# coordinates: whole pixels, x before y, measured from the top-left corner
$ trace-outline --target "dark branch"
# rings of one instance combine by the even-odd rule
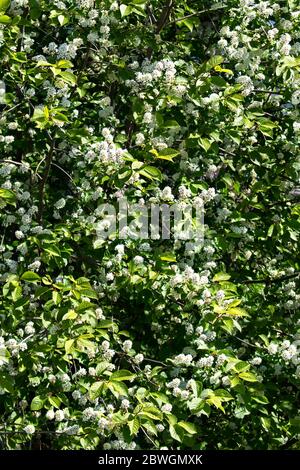
[[[279,283],[296,277],[299,276],[300,272],[300,271],[297,271],[297,272],[290,275],[283,276],[279,278],[271,279],[273,278],[257,279],[253,280],[253,279],[246,280],[234,281],[240,284],[265,284],[267,285]]]

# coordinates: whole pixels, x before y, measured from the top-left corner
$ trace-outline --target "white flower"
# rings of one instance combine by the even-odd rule
[[[73,435],[78,433],[79,429],[80,429],[78,425],[72,425],[74,426],[70,426],[66,428],[65,429],[65,433],[68,435]]]
[[[119,9],[119,6],[117,1],[114,1],[110,6],[110,10],[115,11]]]
[[[231,383],[229,378],[228,376],[224,376],[222,379],[222,384],[225,386],[230,386]]]
[[[29,335],[32,334],[36,333],[35,332],[35,328],[33,326],[33,322],[28,322],[25,327],[25,333]]]
[[[224,354],[220,354],[217,358],[216,365],[219,366],[223,365],[226,360],[227,360],[227,356]]]
[[[179,386],[181,381],[179,378],[174,378],[172,381],[166,384],[167,388],[175,388]]]
[[[184,355],[186,354],[180,354],[176,356],[175,355],[174,362],[176,365],[189,366],[193,360],[193,356],[190,354]]]
[[[133,358],[135,359],[133,359],[136,364],[138,364],[142,363],[144,359],[144,355],[142,354],[138,354]]]
[[[277,353],[278,349],[278,345],[274,343],[270,343],[268,347],[268,351],[270,355],[271,354],[273,355]]]
[[[295,133],[299,133],[300,131],[300,122],[296,122],[296,120],[293,124],[293,128]]]
[[[262,358],[260,357],[254,357],[250,362],[253,366],[257,366],[261,364],[262,362]]]
[[[212,366],[214,361],[214,357],[212,356],[208,356],[203,358],[202,358],[196,363],[197,367],[201,368],[203,367],[208,368]]]
[[[105,316],[103,315],[103,311],[99,306],[95,311],[96,318],[99,320],[105,319]]]
[[[145,138],[144,134],[140,133],[137,133],[136,136],[135,141],[137,146],[139,146],[143,144],[145,140]]]
[[[157,423],[156,428],[158,432],[163,432],[165,428],[162,424],[158,424]]]
[[[41,265],[41,262],[38,260],[37,260],[32,263],[28,265],[28,269],[32,271],[38,271]]]
[[[92,421],[96,419],[97,417],[97,413],[93,408],[89,407],[90,408],[86,408],[83,412],[83,421]]]
[[[122,347],[123,347],[123,349],[126,353],[130,351],[132,348],[132,341],[130,340],[125,340]]]
[[[74,400],[76,400],[80,399],[82,395],[80,391],[79,390],[75,390],[72,392],[72,396]]]
[[[15,232],[16,239],[17,238],[19,240],[24,238],[24,233],[22,231],[18,230]]]
[[[144,115],[143,120],[144,123],[148,124],[152,122],[152,114],[150,112],[146,112]]]
[[[24,429],[25,433],[28,434],[34,434],[35,432],[35,426],[33,425],[27,425]]]
[[[162,412],[166,413],[170,413],[172,410],[172,405],[167,403],[168,404],[164,404],[161,409]]]
[[[57,210],[59,210],[65,207],[66,203],[66,200],[63,198],[59,199],[54,205],[55,206]]]
[[[65,416],[64,417],[64,412],[61,410],[57,410],[55,413],[55,420],[59,422],[64,420]]]
[[[169,199],[170,201],[174,200],[174,195],[172,193],[172,189],[168,186],[166,186],[163,190],[161,194],[161,198],[164,200],[168,201]]]
[[[104,340],[101,345],[102,350],[105,351],[109,350],[110,344],[107,340]]]
[[[140,265],[144,263],[144,258],[141,256],[136,256],[133,258],[133,262],[138,265]]]
[[[125,251],[125,246],[123,244],[120,244],[116,245],[115,249],[119,255],[123,255]]]
[[[54,410],[53,409],[49,409],[51,410],[48,410],[46,414],[46,418],[49,420],[53,420],[55,416]]]
[[[121,408],[125,410],[126,410],[130,407],[130,403],[129,400],[125,399],[124,398],[121,402]]]

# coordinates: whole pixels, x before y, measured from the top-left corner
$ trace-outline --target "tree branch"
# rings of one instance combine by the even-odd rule
[[[53,138],[51,136],[49,132],[48,135],[50,139],[50,148],[48,154],[46,158],[46,163],[45,170],[40,183],[39,190],[39,202],[37,219],[39,223],[41,223],[44,209],[44,203],[45,189],[46,185],[49,175],[53,157],[55,142]]]
[[[168,25],[181,22],[182,21],[196,16],[200,16],[201,14],[208,13],[213,13],[213,12],[227,8],[226,6],[219,6],[221,7],[210,9],[202,10],[198,12],[193,13],[188,15],[186,15],[180,18],[176,19],[173,20],[166,24]]]
[[[300,271],[296,271],[298,272],[289,275],[283,276],[279,278],[271,279],[273,278],[257,279],[254,280],[252,279],[241,281],[234,281],[240,284],[268,284],[266,285],[272,284],[279,283],[283,281],[291,279],[296,277],[299,276],[300,272]]]
[[[167,23],[173,6],[174,4],[174,0],[168,0],[166,4],[163,8],[162,12],[157,24],[156,29],[156,34],[159,34],[164,27]]]

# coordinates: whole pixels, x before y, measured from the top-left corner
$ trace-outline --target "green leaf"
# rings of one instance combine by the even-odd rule
[[[89,395],[92,401],[93,400],[94,400],[100,396],[103,390],[104,386],[104,382],[103,381],[99,381],[92,384],[89,390]]]
[[[149,421],[143,422],[142,427],[143,428],[151,435],[151,434],[157,436],[158,432],[157,429],[155,425],[152,421],[148,420]]]
[[[169,430],[171,437],[175,440],[179,442],[183,442],[182,441],[184,437],[184,430],[180,427],[175,424],[176,425],[171,425],[169,426]]]
[[[37,397],[34,397],[31,403],[30,408],[33,411],[37,411],[43,408],[44,403],[43,399],[39,396],[35,396]]]
[[[263,427],[265,430],[266,431],[268,432],[271,426],[271,421],[270,419],[265,417],[261,417],[260,419]]]
[[[52,293],[52,298],[55,305],[57,305],[62,301],[62,297],[60,293],[58,291],[54,290]]]
[[[71,354],[71,352],[73,352],[75,348],[74,349],[74,344],[75,340],[73,339],[71,339],[66,341],[64,347],[65,345],[65,350],[67,354]]]
[[[143,408],[142,409],[138,414],[142,416],[144,416],[154,420],[162,420],[162,418],[163,416],[161,411],[157,408],[151,404],[144,404]]]
[[[74,74],[70,72],[65,71],[63,72],[59,72],[58,75],[66,82],[71,85],[75,85],[77,81],[77,80]]]
[[[145,166],[143,166],[141,170],[139,172],[141,175],[146,177],[152,180],[157,180],[161,181],[162,177],[162,175],[159,169],[155,167],[147,165]]]
[[[48,399],[49,403],[54,407],[56,408],[60,408],[60,403],[61,405],[62,401],[58,396],[49,396]]]
[[[0,15],[0,24],[8,24],[12,22],[12,18],[6,15]]]
[[[11,394],[15,392],[14,382],[12,378],[9,374],[9,373],[0,372],[0,387]],[[3,359],[1,356],[1,360],[3,361]]]
[[[212,144],[212,143],[208,138],[204,138],[200,137],[199,139],[199,143],[203,149],[207,152],[210,148]]]
[[[223,320],[222,318],[222,328],[230,334],[232,334],[232,333],[234,329],[234,323],[232,319],[228,318],[224,318]]]
[[[43,247],[44,251],[55,257],[61,257],[61,253],[58,247],[54,245],[50,244],[52,245],[48,244],[50,245],[44,245]]]
[[[170,253],[165,253],[162,255],[160,255],[160,260],[170,262],[176,262],[177,260],[176,261],[176,256],[174,254]]]
[[[124,17],[129,15],[130,13],[131,15],[132,10],[132,6],[123,4],[121,4],[120,7],[121,17]]]
[[[248,362],[244,361],[239,361],[235,364],[234,369],[238,372],[242,372],[246,371],[250,369],[250,364]]]
[[[62,59],[58,61],[55,65],[55,67],[62,69],[67,68],[73,68],[74,66],[72,62],[68,60],[64,59]]]
[[[136,416],[135,418],[127,423],[130,431],[130,435],[132,436],[136,436],[139,430],[140,426],[140,422],[138,418]]]
[[[37,19],[41,16],[42,12],[41,8],[40,7],[39,2],[36,0],[29,0],[30,10],[30,17],[35,20],[36,19]]]
[[[78,314],[75,312],[76,311],[72,309],[68,311],[62,318],[63,322],[65,320],[69,320],[77,318]]]
[[[225,415],[225,410],[223,406],[222,405],[222,401],[220,397],[213,395],[206,400],[208,404],[214,405],[217,409],[220,409]]]
[[[239,376],[242,380],[250,382],[257,382],[257,378],[256,377],[253,373],[249,372],[243,372],[239,374]]]
[[[224,312],[228,315],[232,315],[241,317],[242,316],[249,316],[247,312],[243,309],[239,307],[234,307],[236,308],[230,308]]]
[[[156,158],[171,161],[173,161],[173,157],[174,158],[180,154],[180,152],[174,149],[170,148],[165,148],[167,149],[164,149],[158,153],[157,152]]]
[[[11,1],[11,0],[0,0],[0,12],[7,12],[5,11],[9,8]]]
[[[37,273],[29,271],[26,271],[21,277],[22,280],[24,280],[28,282],[36,282],[41,280],[41,278]]]
[[[233,398],[229,392],[227,390],[223,389],[218,389],[214,391],[214,395],[220,398],[222,402],[223,401],[228,401],[233,400]]]
[[[213,76],[210,78],[210,82],[214,85],[220,88],[225,88],[227,86],[227,82],[221,77],[217,76]]]
[[[19,300],[22,296],[22,290],[21,286],[16,286],[14,290],[12,292],[12,298],[13,302],[17,302],[17,300]]]
[[[128,391],[127,387],[124,383],[116,381],[111,381],[111,379],[107,385],[116,398],[118,398],[121,396],[128,396]]]
[[[174,128],[178,128],[180,127],[179,123],[175,120],[168,120],[164,122],[163,127],[166,128],[170,129]],[[166,148],[165,150],[167,150]]]
[[[269,402],[268,398],[265,396],[261,395],[259,396],[253,396],[252,399],[258,403],[263,404],[268,404]]]
[[[76,349],[77,349],[82,352],[86,350],[93,351],[95,350],[95,346],[94,342],[93,342],[88,339],[87,339],[86,335],[83,335],[78,338],[77,337],[76,345]]]
[[[188,407],[190,410],[195,412],[199,410],[203,404],[203,400],[200,398],[192,398],[188,403]]]
[[[98,323],[98,327],[100,328],[109,329],[107,328],[112,328],[114,326],[114,322],[111,320],[102,320]]]
[[[136,376],[136,374],[134,374],[127,370],[119,370],[115,372],[110,376],[110,380],[119,381],[130,380],[130,381],[134,379]]]
[[[62,26],[68,23],[69,22],[69,18],[67,16],[60,14],[62,15],[58,15],[57,19],[58,19],[59,24]]]
[[[290,419],[290,425],[294,428],[296,428],[299,432],[300,430],[300,416],[296,416],[296,417]]]
[[[240,299],[236,299],[228,303],[228,308],[232,308],[238,306],[242,301]]]
[[[181,421],[179,423],[178,421],[178,426],[182,427],[182,428],[190,434],[197,434],[197,429],[195,425],[195,424],[189,422]]]
[[[15,205],[16,201],[16,196],[14,192],[10,190],[2,188],[0,188],[0,199],[4,199],[7,204]]]
[[[269,228],[267,234],[268,237],[271,237],[273,233],[275,225],[273,223]]]
[[[192,32],[194,28],[194,24],[192,20],[188,19],[186,19],[181,22],[180,23],[184,24],[190,31],[191,32]]]
[[[216,274],[213,278],[213,282],[215,282],[226,281],[230,279],[232,277],[228,274],[223,272],[220,272]]]
[[[205,71],[209,71],[216,66],[220,64],[224,61],[224,58],[221,56],[219,55],[211,57],[206,63],[205,66]]]

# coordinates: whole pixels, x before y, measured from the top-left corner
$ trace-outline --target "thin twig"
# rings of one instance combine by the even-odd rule
[[[270,284],[279,283],[283,281],[291,279],[296,277],[299,276],[300,272],[300,271],[297,271],[297,272],[290,275],[283,276],[279,278],[271,279],[273,278],[257,279],[252,279],[240,281],[235,281],[236,283],[241,284]]]
[[[168,0],[166,4],[163,8],[162,12],[157,24],[156,29],[156,34],[159,34],[164,27],[167,23],[174,3],[174,0]]]
[[[273,93],[273,95],[277,95],[282,96],[282,93],[268,90],[260,89],[254,89],[253,92],[260,93],[264,93],[272,95]]]
[[[246,345],[257,349],[257,348],[260,349],[264,349],[264,347],[259,345],[255,345],[245,340],[244,340],[241,338],[234,335],[233,334],[234,338],[235,338],[241,342]]]
[[[188,19],[193,17],[198,16],[205,13],[213,13],[213,12],[227,8],[226,6],[220,6],[220,7],[212,9],[201,10],[201,11],[190,14],[177,19],[175,19],[169,22],[166,26],[183,21],[183,20]]]
[[[60,166],[57,164],[53,162],[52,161],[52,165],[56,167],[62,171],[66,176],[68,176],[69,179],[75,184],[73,179],[71,175]]]
[[[40,183],[39,194],[39,203],[37,219],[39,223],[43,220],[42,219],[44,208],[44,200],[46,184],[48,179],[52,162],[55,142],[53,138],[51,136],[49,132],[48,134],[49,139],[50,137],[50,148],[48,154],[46,158],[46,165],[45,170]]]
[[[28,169],[31,173],[33,173],[32,169],[28,166],[21,162],[19,162],[12,160],[6,159],[2,159],[1,161],[0,159],[0,164],[2,163],[11,164],[24,167]],[[37,177],[41,179],[40,175],[36,175]]]

